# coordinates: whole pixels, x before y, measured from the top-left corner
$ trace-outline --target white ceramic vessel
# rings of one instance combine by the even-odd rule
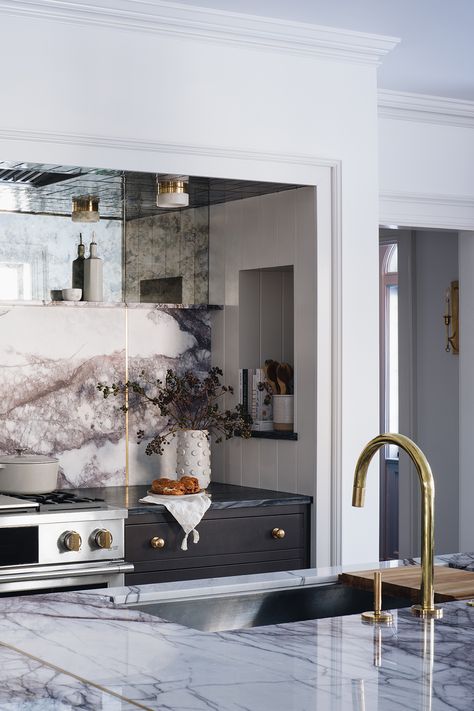
[[[82,296],[82,289],[78,288],[67,288],[62,290],[62,296],[63,300],[68,301],[80,301]]]
[[[283,395],[273,394],[273,426],[274,430],[287,431],[293,431],[294,417],[294,395]]]
[[[208,439],[208,430],[180,430],[177,436],[177,470],[178,478],[185,476],[192,476],[197,477],[201,488],[205,488],[209,485],[211,473],[210,458],[210,443]]]

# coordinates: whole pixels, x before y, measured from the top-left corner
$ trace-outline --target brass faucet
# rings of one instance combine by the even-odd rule
[[[421,563],[422,572],[421,585],[421,605],[412,606],[412,613],[423,618],[442,618],[442,609],[435,607],[433,582],[434,576],[433,558],[434,544],[434,502],[435,490],[434,481],[430,466],[424,454],[414,442],[404,435],[387,433],[376,437],[369,442],[361,453],[357,462],[354,477],[352,505],[359,508],[364,505],[366,481],[368,467],[375,453],[386,444],[393,444],[404,450],[412,460],[415,465],[419,478],[422,496],[421,509],[421,536],[422,540]]]

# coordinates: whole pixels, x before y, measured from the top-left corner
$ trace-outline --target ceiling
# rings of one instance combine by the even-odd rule
[[[472,38],[474,27],[474,0],[290,0],[194,0],[183,0],[187,5],[204,6],[215,9],[329,26],[364,32],[400,37],[402,42],[385,57],[378,71],[379,87],[385,89],[428,94],[474,101],[474,43]]]
[[[71,214],[72,198],[81,195],[94,195],[100,198],[99,210],[103,219],[123,219],[123,179],[125,186],[125,214],[127,220],[161,214],[167,211],[156,207],[156,175],[151,173],[125,172],[66,166],[0,161],[0,211],[67,216]],[[236,180],[228,180],[191,176],[189,180],[189,207],[201,207],[296,188],[297,185]]]

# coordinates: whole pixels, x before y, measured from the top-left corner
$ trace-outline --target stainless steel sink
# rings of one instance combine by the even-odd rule
[[[373,592],[337,584],[289,589],[225,595],[218,595],[182,600],[132,604],[128,607],[192,628],[203,631],[218,631],[247,628],[354,614],[373,609]],[[383,596],[383,609],[392,609],[411,606],[411,600],[397,597]]]

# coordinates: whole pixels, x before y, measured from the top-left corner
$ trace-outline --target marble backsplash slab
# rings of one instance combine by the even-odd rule
[[[183,370],[208,371],[211,365],[211,332],[210,313],[205,310],[192,310],[157,307],[151,310],[133,309],[128,310],[128,334],[129,380],[142,379],[141,372],[145,371],[145,378],[149,381],[163,378],[168,368]],[[129,484],[147,483],[160,476],[174,475],[176,464],[176,447],[171,444],[162,455],[145,455],[145,447],[152,435],[163,428],[164,421],[152,407],[144,407],[143,401],[137,400],[131,396],[129,414]],[[147,436],[138,446],[136,439],[137,429],[143,429]]]
[[[129,377],[133,380],[143,369],[151,377],[160,377],[169,368],[207,370],[210,366],[210,314],[204,309],[188,310],[176,308],[77,308],[18,305],[0,307],[0,453],[14,453],[19,446],[33,452],[58,456],[60,468],[59,484],[60,488],[124,485],[126,481],[126,451],[125,418],[118,400],[104,400],[96,388],[98,382],[125,381],[127,369],[127,353]],[[136,445],[136,430],[142,427],[150,437],[161,421],[149,410],[139,406],[129,412],[129,483],[146,483],[158,473],[173,467],[173,450],[163,457],[145,455],[146,442]]]

